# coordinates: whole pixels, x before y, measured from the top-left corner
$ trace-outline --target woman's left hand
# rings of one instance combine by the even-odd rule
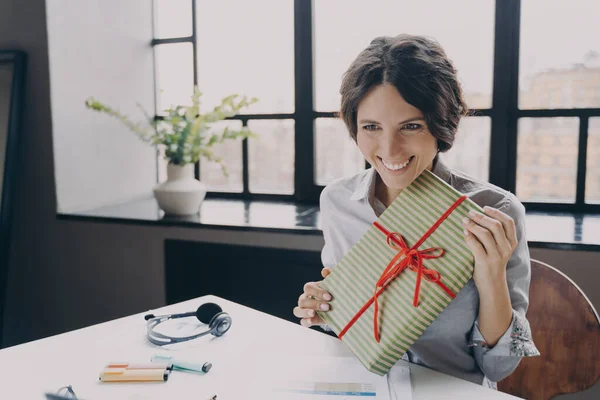
[[[469,212],[469,218],[464,218],[463,222],[466,244],[473,254],[475,259],[475,264],[473,277],[476,287],[480,290],[501,283],[506,284],[506,266],[517,245],[517,238],[514,220],[509,216],[499,210],[485,206],[484,210],[485,214],[474,211]]]

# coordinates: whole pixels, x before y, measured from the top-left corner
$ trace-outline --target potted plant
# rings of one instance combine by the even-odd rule
[[[160,208],[168,215],[188,215],[197,213],[206,195],[206,185],[194,178],[194,166],[201,157],[220,164],[224,175],[228,176],[226,166],[221,157],[214,154],[212,146],[223,141],[256,137],[256,135],[245,127],[238,131],[227,128],[217,132],[209,133],[212,123],[237,115],[241,109],[259,101],[255,98],[250,99],[234,94],[226,97],[210,112],[200,113],[200,99],[202,94],[196,85],[193,92],[191,106],[179,105],[165,110],[166,116],[157,118],[151,117],[138,105],[146,117],[146,123],[133,122],[129,117],[91,97],[86,100],[85,104],[88,109],[106,114],[116,118],[145,142],[164,150],[164,156],[167,161],[167,180],[152,189]]]

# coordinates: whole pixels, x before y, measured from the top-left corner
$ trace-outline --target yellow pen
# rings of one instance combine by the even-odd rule
[[[161,381],[167,381],[171,370],[165,368],[143,369],[112,368],[106,368],[99,374],[99,380],[105,382],[138,382]]]
[[[167,369],[172,370],[174,366],[170,363],[139,363],[117,362],[110,362],[103,368],[114,368],[137,369]]]

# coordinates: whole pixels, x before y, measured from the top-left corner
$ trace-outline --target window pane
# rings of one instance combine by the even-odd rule
[[[215,155],[222,158],[228,173],[228,177],[223,174],[220,164],[201,158],[200,163],[200,175],[202,182],[208,185],[208,191],[233,192],[243,192],[242,153],[242,140],[227,140],[222,143],[211,146]],[[207,135],[221,132],[227,127],[235,130],[239,130],[243,127],[241,121],[234,121],[228,120],[214,123]]]
[[[583,219],[582,230],[582,236],[581,241],[584,243],[598,243],[598,233],[600,230],[600,217],[587,216]]]
[[[588,203],[600,204],[600,117],[589,118],[587,153],[586,182],[586,190],[585,201]]]
[[[520,84],[519,105],[522,109],[540,108],[544,109],[586,107],[600,107],[600,26],[598,19],[600,12],[600,3],[596,0],[572,0],[567,3],[563,0],[522,0],[519,79]]]
[[[521,201],[536,202],[574,203],[576,192],[576,178],[578,147],[578,118],[519,118],[518,129],[517,189],[516,194]]]
[[[193,91],[193,66],[192,47],[191,43],[183,43],[179,44],[167,44],[155,46],[156,64],[156,76],[157,88],[158,110],[159,116],[166,109],[179,104],[191,104],[191,98]]]
[[[470,108],[486,108],[491,106],[492,98],[495,0],[459,0],[450,2],[433,0],[414,2],[404,2],[349,0],[314,1],[315,59],[315,108],[319,111],[334,111],[339,109],[340,103],[339,90],[343,74],[355,57],[377,36],[395,36],[403,32],[434,37],[440,43],[458,70],[466,96],[466,101]]]
[[[259,98],[259,102],[241,112],[248,113],[281,113],[294,111],[294,26],[292,1],[270,0],[239,1],[227,0],[216,1],[210,0],[197,0],[198,66],[198,79],[200,90],[205,94],[203,103],[212,108],[224,97],[235,93]]]
[[[364,169],[365,165],[365,161],[356,144],[351,138],[344,123],[341,119],[325,118],[320,118],[316,120],[315,129],[315,137],[316,159],[315,184],[324,186],[338,178],[352,175]]]
[[[192,0],[154,0],[154,37],[160,39],[164,38],[185,37],[192,35]]]
[[[557,243],[561,242],[566,243],[572,242],[575,231],[575,219],[570,216],[552,216],[551,221],[550,221],[548,216],[535,214],[526,214],[526,223],[527,241],[545,241]]]
[[[488,181],[489,177],[489,160],[490,152],[491,120],[489,117],[466,117],[461,119],[453,147],[447,153],[440,153],[440,159],[449,167],[463,172],[479,180]]]
[[[294,194],[294,163],[295,152],[294,143],[294,120],[254,120],[248,122],[248,128],[259,136],[248,140],[249,154],[249,192],[256,193]]]

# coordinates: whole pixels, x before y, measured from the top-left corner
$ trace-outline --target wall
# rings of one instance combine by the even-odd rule
[[[136,107],[136,101],[152,115],[154,111],[154,72],[153,63],[151,2],[107,0],[89,0],[82,2],[52,0],[47,2],[47,27],[50,68],[52,125],[56,190],[59,210],[86,209],[130,199],[146,193],[156,179],[156,159],[154,150],[138,138],[114,118],[87,110],[84,105],[85,100],[91,96],[137,121],[143,120],[143,113]]]

